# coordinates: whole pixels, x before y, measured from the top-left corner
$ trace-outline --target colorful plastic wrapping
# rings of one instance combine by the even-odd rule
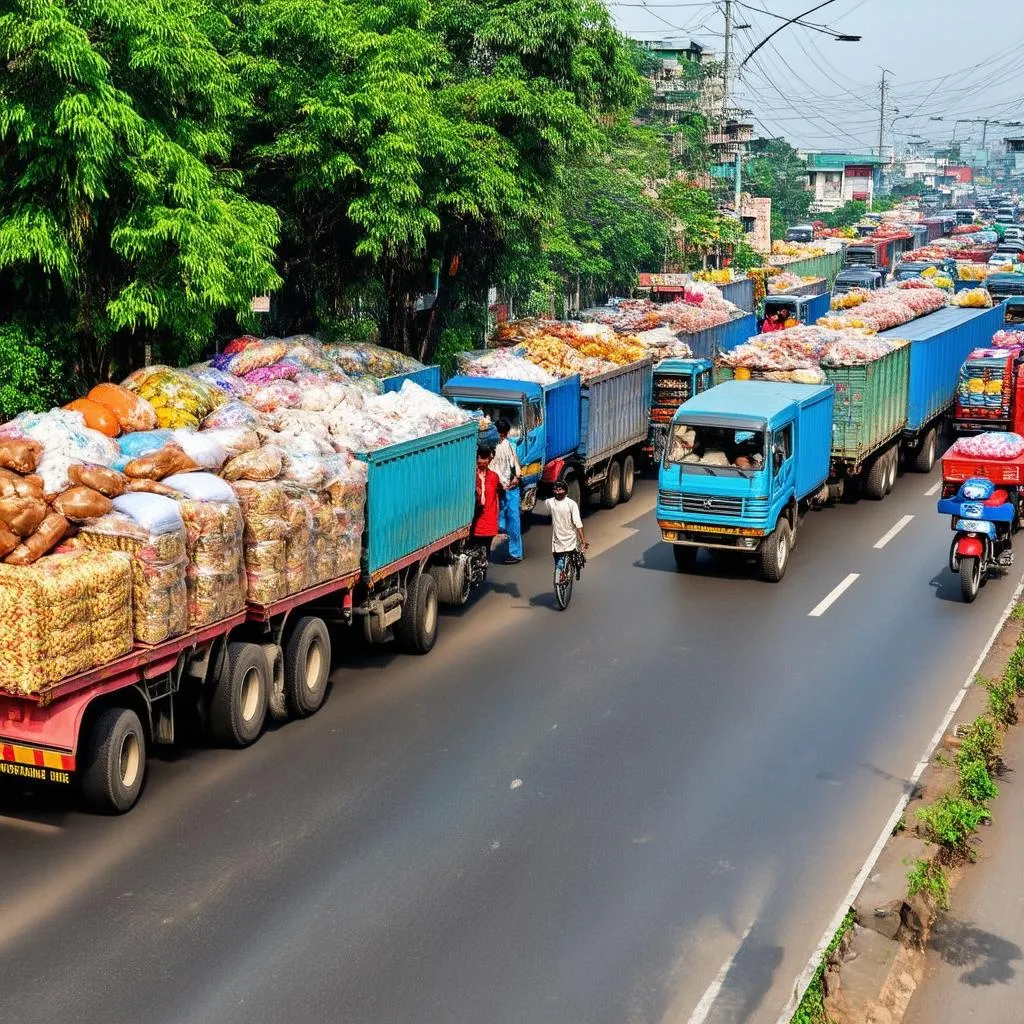
[[[323,351],[325,356],[338,366],[348,375],[357,376],[387,377],[424,368],[424,364],[407,355],[369,343],[360,343],[342,344],[324,344]]]
[[[127,654],[132,644],[132,622],[131,603],[132,573],[130,557],[120,552],[86,551],[47,555],[28,567],[0,566],[0,690],[18,694],[34,694],[67,677]]]
[[[242,349],[229,353],[222,353],[211,360],[211,365],[214,369],[221,370],[239,377],[244,377],[249,373],[261,367],[267,367],[280,361],[286,353],[288,346],[279,339],[269,340],[248,344]]]
[[[958,439],[946,452],[947,457],[960,457],[1002,460],[1016,459],[1024,453],[1024,437],[1012,432],[986,432],[977,435]]]
[[[184,370],[179,370],[164,366],[154,366],[135,373],[125,380],[122,385],[147,400],[154,409],[160,426],[166,428],[198,428],[203,419],[227,398],[224,393],[205,384]]]

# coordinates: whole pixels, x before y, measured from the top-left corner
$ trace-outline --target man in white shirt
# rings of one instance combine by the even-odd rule
[[[516,451],[509,438],[511,424],[507,418],[502,417],[497,420],[495,424],[500,440],[496,448],[490,467],[497,474],[502,485],[502,497],[499,527],[508,537],[508,555],[504,564],[515,564],[523,560],[519,479],[521,471]]]
[[[553,497],[546,500],[546,506],[551,516],[552,528],[552,553],[556,564],[560,556],[579,547],[585,550],[589,547],[584,534],[579,506],[575,501],[567,497],[567,487],[564,480],[556,480],[553,485]]]

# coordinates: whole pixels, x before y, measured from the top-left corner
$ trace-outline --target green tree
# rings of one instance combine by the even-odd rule
[[[812,195],[807,186],[806,162],[800,159],[794,149],[783,139],[754,139],[749,146],[749,156],[744,168],[745,187],[754,195],[772,198],[771,234],[773,239],[784,238],[786,227],[807,220]]]
[[[827,227],[834,228],[850,227],[862,219],[867,211],[867,204],[860,200],[849,200],[835,210],[822,217]]]
[[[188,358],[207,344],[219,313],[245,309],[251,297],[277,286],[272,263],[277,227],[275,212],[248,199],[240,189],[240,176],[226,164],[230,148],[229,117],[243,113],[243,101],[237,83],[211,41],[227,28],[202,0],[13,0],[0,19],[0,57],[5,62],[0,84],[0,319],[33,336],[39,329],[66,338],[65,367],[81,384],[101,379],[140,358],[147,342],[160,359]]]
[[[480,302],[512,243],[538,250],[563,165],[599,146],[598,116],[636,105],[643,91],[632,53],[598,0],[565,0],[539,5],[529,0],[260,0],[218,0],[235,25],[230,52],[253,98],[253,115],[240,134],[241,158],[257,197],[281,210],[285,234],[281,260],[287,282],[281,301],[286,328],[309,325],[320,308],[336,313],[358,303],[374,310],[384,342],[428,358],[446,322],[464,301]],[[429,313],[417,314],[416,296],[434,289],[438,292]]]
[[[744,236],[739,222],[720,213],[711,194],[683,179],[676,179],[668,184],[660,194],[660,203],[671,219],[671,228],[679,253],[679,262],[684,270],[693,270],[707,264],[710,257],[720,254],[728,247],[743,242]]]

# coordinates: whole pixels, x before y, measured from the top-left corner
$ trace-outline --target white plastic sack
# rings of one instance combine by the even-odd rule
[[[143,492],[125,494],[113,499],[114,509],[132,519],[136,524],[149,533],[158,535],[185,528],[177,502],[169,497]]]
[[[177,429],[172,432],[175,441],[198,466],[205,470],[217,471],[222,467],[227,458],[227,453],[222,445],[217,440],[213,431],[206,431],[200,432],[183,429]]]
[[[211,473],[196,472],[173,475],[165,478],[162,483],[187,497],[199,501],[237,503],[237,498],[229,483]]]

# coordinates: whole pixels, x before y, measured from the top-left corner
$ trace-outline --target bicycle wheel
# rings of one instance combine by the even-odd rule
[[[554,592],[559,611],[567,608],[571,598],[573,586],[573,573],[568,556],[563,556],[556,562],[554,573]]]

